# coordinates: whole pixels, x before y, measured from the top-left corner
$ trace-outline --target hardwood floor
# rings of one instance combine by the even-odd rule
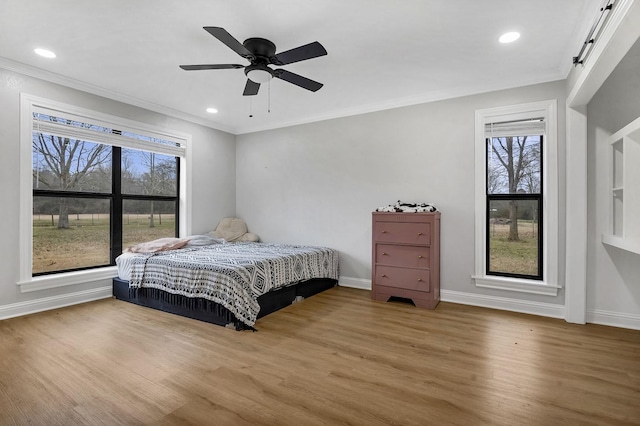
[[[574,325],[558,320],[441,302],[435,311],[422,310],[401,302],[371,302],[370,292],[336,287],[257,321],[258,332],[240,332],[110,299],[0,322],[0,425],[333,425],[640,425],[640,332],[594,325]]]

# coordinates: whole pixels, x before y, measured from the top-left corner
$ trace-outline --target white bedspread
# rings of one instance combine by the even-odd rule
[[[323,278],[338,279],[338,252],[332,249],[320,247],[246,242],[221,244],[148,254],[124,254],[116,260],[121,278],[129,277],[130,288],[152,288],[189,297],[204,298],[223,305],[245,324],[253,326],[260,308],[257,302],[257,297],[271,290],[314,278]]]

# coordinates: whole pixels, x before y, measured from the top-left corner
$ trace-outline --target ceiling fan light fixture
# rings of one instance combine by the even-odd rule
[[[248,70],[246,74],[249,79],[256,83],[260,84],[268,82],[272,77],[272,73],[264,69],[257,68]]]

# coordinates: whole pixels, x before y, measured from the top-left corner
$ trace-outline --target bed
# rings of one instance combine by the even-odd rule
[[[338,252],[325,247],[247,242],[234,242],[185,247],[149,253],[124,253],[116,259],[118,277],[113,279],[113,294],[118,299],[196,319],[241,330],[246,329],[255,330],[255,323],[257,319],[297,301],[335,286],[338,279]]]

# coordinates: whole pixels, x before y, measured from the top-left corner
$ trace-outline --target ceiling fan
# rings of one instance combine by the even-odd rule
[[[179,65],[181,69],[190,71],[195,70],[230,69],[244,68],[244,73],[248,77],[243,94],[245,96],[257,95],[261,83],[266,83],[273,77],[283,80],[314,92],[320,89],[323,84],[283,69],[271,69],[269,65],[281,66],[321,56],[327,55],[325,48],[317,41],[283,52],[276,54],[276,45],[269,40],[261,38],[250,38],[241,43],[221,27],[204,27],[204,29],[242,57],[250,61],[250,65],[232,64]]]

